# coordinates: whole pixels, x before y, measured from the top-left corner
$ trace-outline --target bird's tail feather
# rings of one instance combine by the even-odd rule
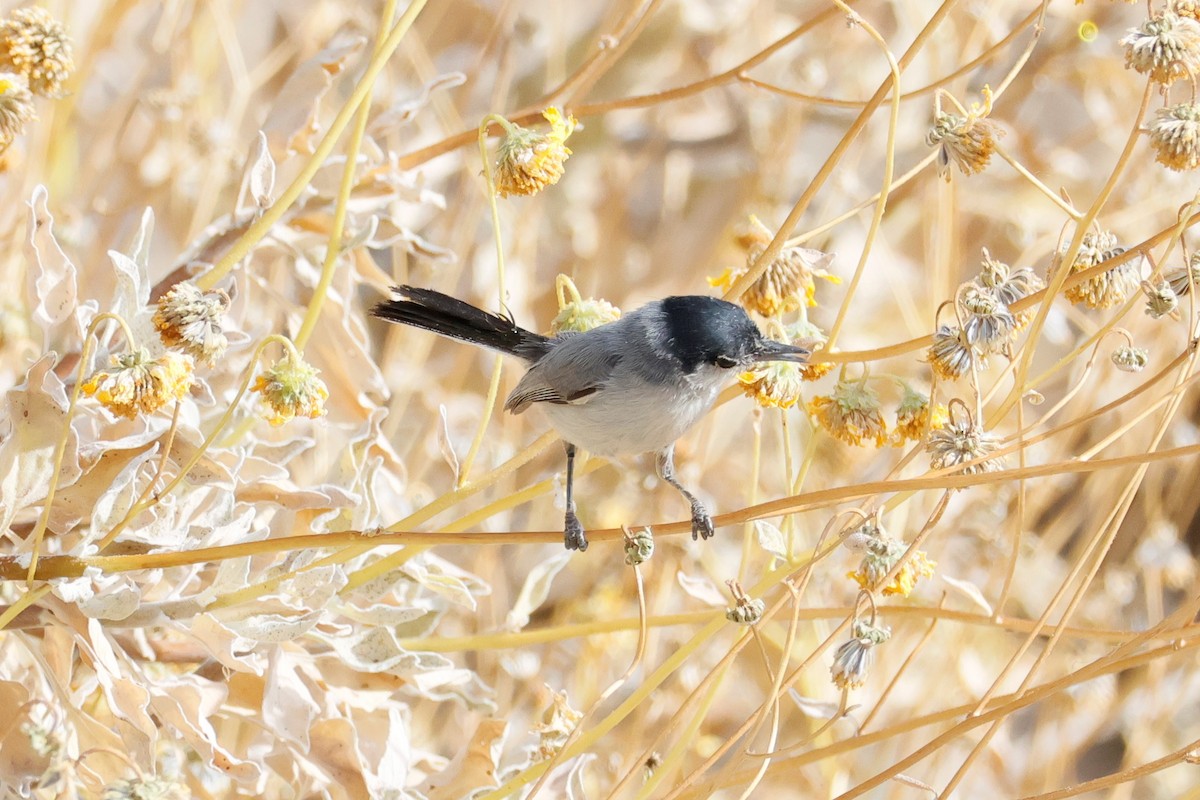
[[[548,351],[553,340],[517,326],[511,318],[491,313],[450,296],[433,290],[404,285],[391,288],[401,298],[380,302],[370,311],[373,316],[392,322],[409,325],[462,341],[478,345],[507,354],[515,355],[528,361],[536,361]]]

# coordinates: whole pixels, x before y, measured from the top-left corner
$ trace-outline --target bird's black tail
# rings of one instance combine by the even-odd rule
[[[462,341],[478,345],[530,361],[538,361],[550,348],[553,340],[517,326],[511,318],[487,312],[467,303],[437,291],[404,285],[391,288],[401,298],[380,302],[370,311],[373,316],[392,322],[409,325]]]

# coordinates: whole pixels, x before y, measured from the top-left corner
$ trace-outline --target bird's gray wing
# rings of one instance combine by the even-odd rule
[[[505,402],[505,410],[515,414],[521,413],[534,403],[545,402],[556,404],[578,404],[586,402],[605,385],[621,358],[620,348],[606,347],[608,337],[599,329],[562,340],[549,353],[530,368],[518,383]]]

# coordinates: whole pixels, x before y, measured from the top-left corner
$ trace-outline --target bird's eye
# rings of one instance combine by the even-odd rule
[[[736,366],[738,362],[734,359],[722,355],[715,358],[715,364],[719,367],[727,369]]]

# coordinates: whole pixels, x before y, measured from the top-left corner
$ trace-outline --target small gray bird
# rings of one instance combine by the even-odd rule
[[[810,350],[766,338],[740,306],[707,296],[674,296],[649,303],[611,323],[583,332],[547,337],[518,327],[510,317],[490,313],[438,291],[399,285],[392,290],[401,298],[377,303],[371,314],[385,320],[409,325],[521,358],[530,367],[506,400],[505,410],[517,415],[537,403],[565,444],[567,461],[564,542],[567,550],[587,550],[588,543],[573,501],[573,472],[576,447],[607,457],[655,452],[658,476],[678,490],[691,505],[692,538],[711,538],[715,528],[706,507],[674,477],[673,444],[711,408],[722,385],[739,370],[766,361],[806,362]]]

